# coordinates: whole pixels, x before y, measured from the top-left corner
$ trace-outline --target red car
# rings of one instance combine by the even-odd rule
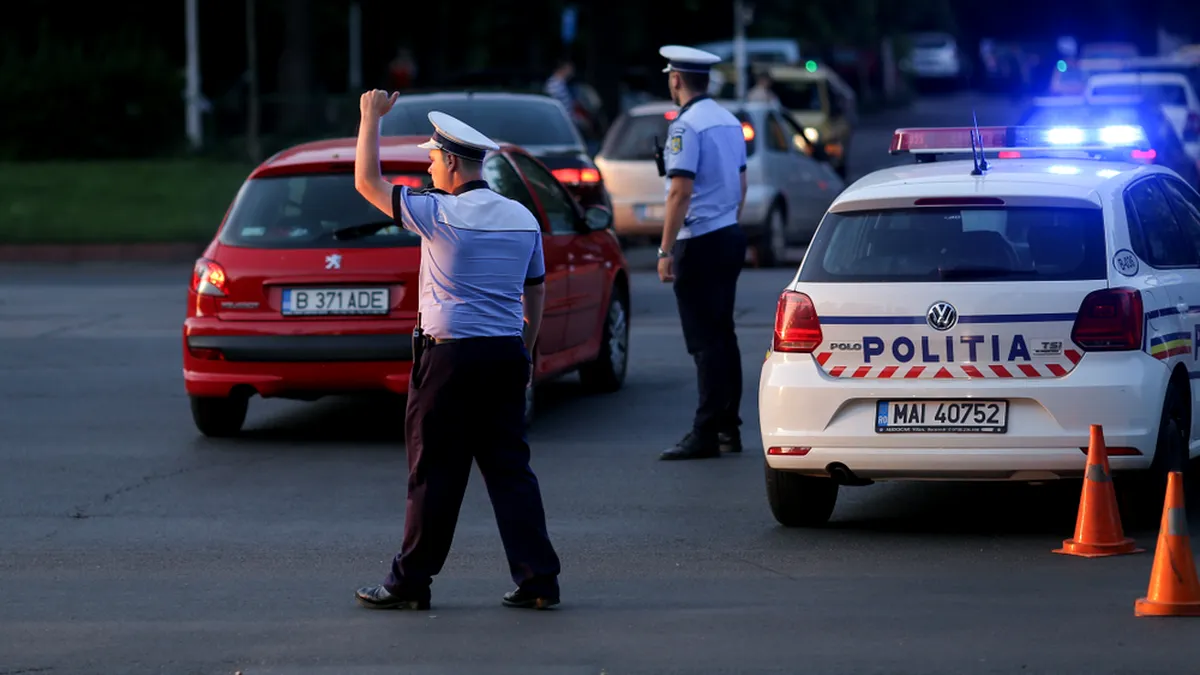
[[[195,424],[205,436],[231,436],[241,431],[251,396],[314,400],[325,395],[377,390],[406,394],[411,370],[411,337],[418,309],[419,236],[397,227],[355,191],[353,172],[356,139],[346,138],[299,145],[269,158],[252,173],[236,195],[215,238],[194,267],[183,331],[183,374]],[[615,391],[623,385],[627,365],[630,295],[628,267],[611,226],[612,213],[602,207],[583,208],[543,164],[519,147],[505,145],[484,159],[484,177],[495,191],[523,203],[540,220],[543,230],[547,293],[543,325],[534,349],[534,384],[577,370],[585,386],[594,391]],[[380,153],[383,172],[394,183],[420,187],[430,185],[428,152],[415,147],[428,137],[382,138]],[[533,388],[529,391],[526,419],[532,419]]]

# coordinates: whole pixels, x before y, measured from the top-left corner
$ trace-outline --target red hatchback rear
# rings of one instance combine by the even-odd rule
[[[183,334],[184,381],[197,428],[208,436],[225,436],[240,432],[252,395],[312,400],[325,395],[365,391],[407,392],[411,363],[411,335],[417,319],[420,237],[398,227],[354,189],[354,138],[303,144],[272,157],[254,171],[236,195],[217,236],[194,267]],[[394,182],[418,187],[428,185],[428,152],[414,147],[427,138],[384,138],[380,152],[384,174]],[[611,303],[612,277],[594,290],[605,294],[585,304],[599,311]],[[610,234],[618,264],[605,265],[605,271],[624,275],[624,261]],[[527,202],[546,228],[544,206]],[[588,346],[608,354],[598,333]],[[621,340],[627,340],[627,313],[621,317]],[[547,246],[547,266],[550,270],[555,247]],[[578,236],[607,235],[582,228]],[[514,147],[503,152],[529,158]],[[560,363],[553,370],[581,364]],[[590,355],[577,352],[570,361]],[[547,315],[554,310],[548,297]]]

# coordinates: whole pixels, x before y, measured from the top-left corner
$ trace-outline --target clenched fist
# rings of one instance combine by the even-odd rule
[[[361,115],[364,119],[371,118],[377,119],[388,113],[399,96],[399,92],[394,92],[390,94],[383,90],[376,89],[364,92],[360,98],[360,111]]]

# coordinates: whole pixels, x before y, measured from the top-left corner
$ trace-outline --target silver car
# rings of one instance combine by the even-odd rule
[[[756,264],[766,267],[786,260],[787,247],[807,244],[832,201],[845,188],[845,183],[827,163],[812,158],[814,151],[799,128],[777,104],[720,100],[742,123],[747,145],[748,192],[740,221],[749,238]],[[611,194],[615,230],[625,240],[648,238],[656,241],[662,234],[666,194],[665,179],[659,176],[654,159],[654,138],[665,144],[668,127],[679,109],[669,101],[641,104],[621,116],[612,126],[595,161]]]

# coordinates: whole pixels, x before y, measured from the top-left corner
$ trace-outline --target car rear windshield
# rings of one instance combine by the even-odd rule
[[[419,236],[394,225],[386,226],[371,234],[347,239],[334,239],[334,232],[355,226],[388,223],[391,219],[368,202],[355,189],[353,175],[348,173],[333,174],[310,174],[257,178],[247,181],[237,195],[219,237],[222,243],[232,246],[267,249],[412,247],[420,244]],[[407,174],[400,176],[388,174],[390,180],[416,187],[428,186],[428,174]]]
[[[1095,280],[1106,278],[1106,259],[1102,212],[1098,209],[1047,207],[965,208],[932,207],[828,214],[818,229],[799,274],[800,281],[818,282],[1034,281]]]
[[[655,149],[655,138],[659,144],[666,144],[668,129],[671,121],[662,113],[625,116],[612,128],[600,153],[607,159],[625,161],[653,161]],[[749,118],[743,111],[736,111],[735,116],[744,124],[749,124]],[[752,138],[747,144],[747,156],[753,155],[754,145]]]
[[[1188,102],[1186,89],[1181,84],[1163,83],[1145,84],[1133,83],[1123,84],[1100,85],[1091,88],[1091,94],[1095,96],[1138,96],[1148,100],[1152,100],[1162,105],[1179,106],[1186,106]]]
[[[409,135],[430,136],[434,130],[427,117],[430,111],[436,109],[452,116],[472,126],[490,138],[522,146],[569,146],[583,148],[571,122],[559,107],[549,98],[530,97],[509,99],[433,99],[423,103],[398,101],[396,105],[381,121],[381,134],[390,136]]]

